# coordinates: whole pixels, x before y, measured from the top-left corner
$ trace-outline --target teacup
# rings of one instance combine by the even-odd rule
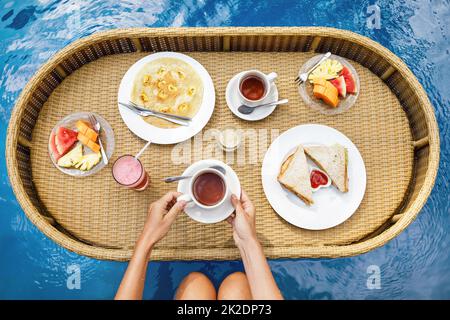
[[[270,92],[272,84],[277,77],[277,73],[273,72],[267,75],[257,70],[250,70],[242,73],[238,80],[238,90],[240,99],[242,103],[250,107],[259,105],[266,99]]]
[[[225,175],[213,168],[206,168],[196,172],[190,179],[188,192],[178,197],[177,201],[193,202],[198,206],[205,209],[211,209],[216,208],[223,204],[223,203],[230,193]]]

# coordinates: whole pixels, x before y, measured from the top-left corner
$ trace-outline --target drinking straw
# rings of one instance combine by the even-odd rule
[[[135,155],[135,159],[138,159],[141,155],[147,148],[151,143],[151,141],[148,141],[142,149]]]

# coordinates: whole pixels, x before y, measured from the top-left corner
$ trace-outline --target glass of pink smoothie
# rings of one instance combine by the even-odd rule
[[[140,160],[131,155],[123,155],[116,160],[113,166],[112,170],[112,174],[117,183],[125,187],[138,191],[143,191],[148,187],[149,183],[149,177],[142,164]]]

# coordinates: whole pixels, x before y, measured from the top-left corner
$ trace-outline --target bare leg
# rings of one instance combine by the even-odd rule
[[[218,293],[218,300],[251,300],[252,297],[249,284],[247,278],[245,274],[241,272],[236,272],[227,276],[223,281],[219,288]]]
[[[216,291],[212,283],[207,276],[201,273],[197,272],[192,272],[183,279],[177,290],[175,294],[175,300],[216,300]]]

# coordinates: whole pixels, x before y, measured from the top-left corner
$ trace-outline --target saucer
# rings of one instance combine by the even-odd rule
[[[192,219],[202,223],[216,223],[224,220],[235,210],[231,202],[231,193],[240,196],[241,192],[241,188],[238,176],[230,166],[220,161],[212,159],[207,159],[196,162],[187,168],[181,175],[192,175],[199,170],[213,166],[221,166],[226,170],[225,177],[226,175],[229,189],[229,193],[223,204],[216,208],[212,209],[204,209],[199,207],[192,202],[188,203],[184,210]],[[183,193],[187,193],[190,183],[190,179],[179,180],[177,191]]]
[[[244,120],[251,121],[255,121],[263,119],[270,115],[274,111],[277,106],[263,107],[258,108],[250,114],[246,115],[239,112],[238,107],[242,105],[239,95],[237,86],[239,77],[245,72],[242,72],[235,75],[228,83],[226,90],[226,99],[227,105],[234,115]],[[262,104],[267,103],[273,101],[278,101],[278,91],[275,83],[272,83],[269,94],[261,103]]]

